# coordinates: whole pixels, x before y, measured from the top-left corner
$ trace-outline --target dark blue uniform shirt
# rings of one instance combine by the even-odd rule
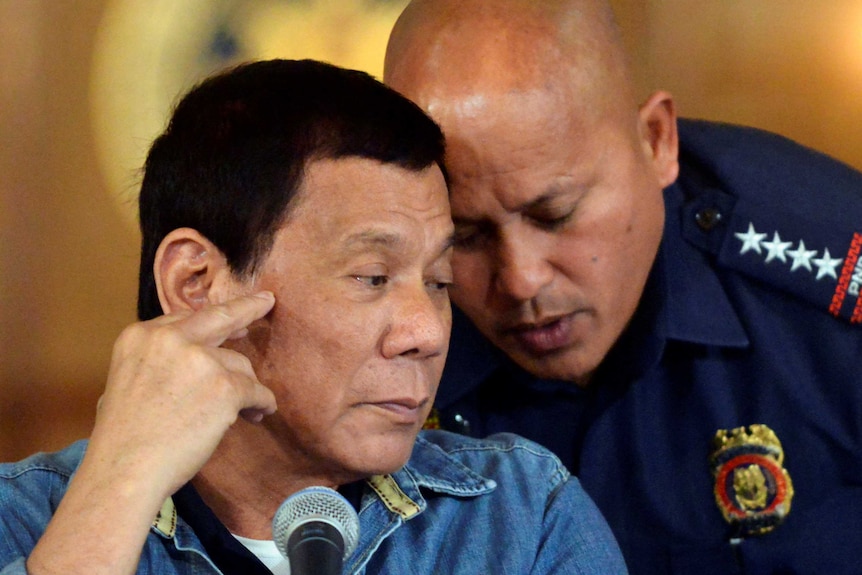
[[[485,341],[457,309],[450,352],[436,404],[442,427],[478,436],[510,430],[549,446],[577,474],[612,526],[634,574],[837,574],[862,573],[862,300],[859,296],[862,278],[862,174],[778,136],[750,129],[693,121],[680,121],[680,177],[665,191],[667,227],[641,303],[629,327],[606,358],[587,389],[531,377]]]

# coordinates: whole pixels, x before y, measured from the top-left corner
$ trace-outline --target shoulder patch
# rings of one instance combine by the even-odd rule
[[[689,240],[715,254],[720,264],[798,296],[836,317],[857,325],[862,324],[862,216],[855,220],[847,214],[839,214],[832,218],[818,216],[807,218],[791,211],[733,199],[717,191],[705,194],[686,205],[683,212],[685,234]]]
[[[850,319],[850,323],[862,323],[862,285],[862,261],[859,257],[862,246],[862,233],[855,232],[850,247],[845,258],[829,310],[834,316],[841,316],[846,299],[852,302],[855,297],[855,302],[852,306],[853,310]]]

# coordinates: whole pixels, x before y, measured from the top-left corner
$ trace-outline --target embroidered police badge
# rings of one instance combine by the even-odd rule
[[[756,424],[745,427],[717,431],[713,440],[714,450],[710,456],[710,462],[715,480],[714,493],[716,502],[726,521],[736,528],[739,536],[760,535],[771,531],[782,522],[789,513],[794,492],[790,476],[783,466],[784,452],[776,435],[767,425]]]

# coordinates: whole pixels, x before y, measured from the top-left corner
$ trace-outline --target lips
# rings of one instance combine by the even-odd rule
[[[540,356],[555,352],[570,345],[573,337],[574,328],[573,324],[575,315],[574,313],[536,324],[523,325],[510,329],[507,333],[513,337],[524,350],[533,355]]]
[[[412,398],[398,398],[375,402],[370,402],[366,404],[384,411],[389,416],[398,423],[409,424],[415,423],[424,417],[424,408],[429,399],[418,401]]]

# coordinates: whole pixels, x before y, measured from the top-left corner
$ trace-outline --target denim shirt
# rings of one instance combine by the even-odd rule
[[[434,430],[421,432],[407,466],[390,475],[370,477],[360,508],[360,538],[357,548],[344,564],[344,574],[430,574],[475,575],[481,573],[506,574],[562,574],[609,575],[627,573],[620,551],[603,517],[577,481],[548,450],[515,435],[501,434],[479,440]],[[0,465],[0,575],[26,574],[24,562],[42,534],[87,446],[83,440],[55,454],[38,454],[18,463]],[[137,574],[219,574],[197,537],[168,499],[154,522],[143,549]],[[83,536],[98,536],[98,526],[81,526]]]

